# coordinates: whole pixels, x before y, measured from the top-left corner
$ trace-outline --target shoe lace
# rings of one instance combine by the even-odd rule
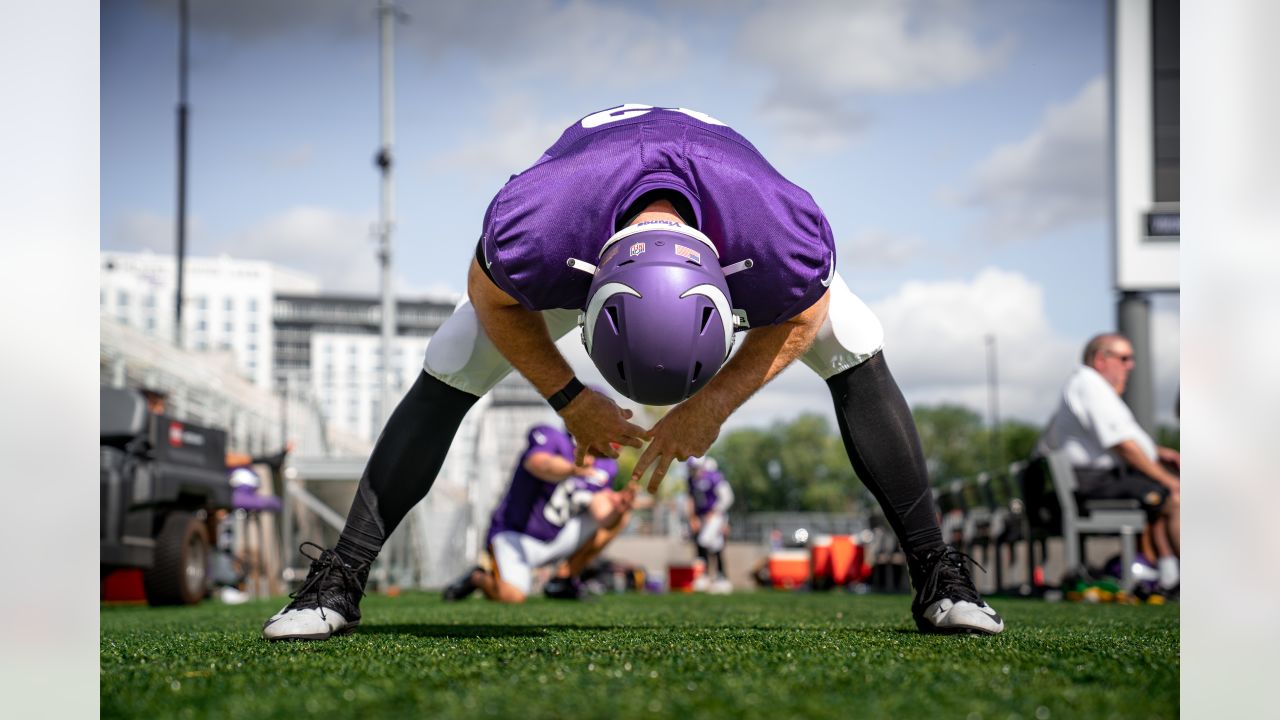
[[[928,598],[934,598],[941,596],[980,604],[982,600],[976,589],[966,561],[971,562],[985,572],[985,568],[971,556],[952,547],[946,547],[929,559],[934,563],[925,581],[922,596]]]
[[[354,588],[361,598],[365,594],[359,579],[359,573],[365,566],[354,567],[348,566],[334,550],[324,548],[313,542],[305,541],[299,547],[299,552],[313,562],[305,582],[299,589],[289,595],[292,600],[289,607],[300,608],[305,606],[304,598],[311,596],[323,620],[325,615],[321,592],[339,582],[347,592]],[[318,555],[309,554],[306,549],[309,546],[319,551]]]

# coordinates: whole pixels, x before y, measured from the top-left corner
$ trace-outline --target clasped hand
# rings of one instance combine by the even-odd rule
[[[631,422],[632,411],[619,407],[611,399],[586,388],[560,413],[569,432],[575,440],[576,463],[582,465],[587,454],[618,458],[618,446],[623,445],[640,448],[645,440],[649,442],[636,464],[630,481],[639,483],[646,471],[652,468],[647,487],[650,493],[656,492],[671,463],[705,455],[717,438],[723,419],[711,409],[710,404],[697,402],[697,396],[675,407],[651,429],[646,430]]]

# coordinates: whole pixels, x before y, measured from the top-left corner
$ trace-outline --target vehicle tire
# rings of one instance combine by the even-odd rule
[[[209,539],[205,524],[191,512],[173,511],[166,514],[160,532],[156,537],[154,564],[151,569],[144,571],[143,582],[148,602],[152,606],[192,604],[199,603],[206,595],[209,557]]]

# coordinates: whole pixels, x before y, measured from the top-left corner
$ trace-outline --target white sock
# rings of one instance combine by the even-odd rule
[[[1159,584],[1161,588],[1169,589],[1178,585],[1180,580],[1179,565],[1178,557],[1172,556],[1166,556],[1158,559]]]

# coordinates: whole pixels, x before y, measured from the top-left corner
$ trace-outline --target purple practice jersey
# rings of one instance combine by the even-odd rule
[[[720,485],[726,481],[722,472],[702,470],[694,476],[689,478],[689,491],[693,501],[695,514],[700,517],[705,515],[713,509],[718,499],[718,490]]]
[[[597,458],[593,466],[597,472],[591,478],[572,476],[556,484],[539,479],[524,468],[525,461],[535,452],[547,452],[571,461],[575,459],[574,444],[570,435],[560,429],[540,424],[529,431],[527,448],[518,461],[513,478],[506,494],[493,513],[487,538],[488,542],[499,532],[514,531],[545,542],[555,538],[568,520],[583,509],[597,491],[609,488],[613,477],[618,469],[616,461],[608,458]]]
[[[592,277],[566,265],[571,258],[597,264],[599,251],[615,230],[616,221],[644,192],[671,189],[684,195],[693,207],[695,225],[715,243],[722,267],[751,258],[754,267],[727,277],[733,307],[745,310],[750,326],[774,325],[797,315],[821,297],[831,282],[835,263],[834,239],[827,220],[811,196],[778,173],[746,139],[716,119],[695,111],[630,104],[595,113],[568,128],[532,167],[512,177],[491,202],[485,216],[481,243],[484,259],[496,284],[530,310],[583,309]]]

